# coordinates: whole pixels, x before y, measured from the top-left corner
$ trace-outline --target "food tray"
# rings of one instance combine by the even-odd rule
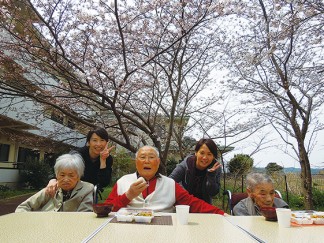
[[[302,225],[308,225],[315,224],[319,225],[320,224],[324,224],[324,212],[315,212],[317,211],[310,212],[304,211],[306,212],[299,211],[295,211],[297,212],[292,212],[292,215],[291,222],[294,223]]]
[[[125,208],[121,208],[116,214],[116,217],[117,221],[122,222],[131,222],[134,220],[138,223],[150,223],[154,217],[153,210],[149,209],[142,208],[134,209]]]

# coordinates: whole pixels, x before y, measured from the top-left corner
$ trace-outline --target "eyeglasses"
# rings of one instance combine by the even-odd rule
[[[141,156],[137,158],[139,159],[137,160],[144,161],[148,161],[146,160],[150,161],[153,161],[157,159],[157,157],[155,156]]]

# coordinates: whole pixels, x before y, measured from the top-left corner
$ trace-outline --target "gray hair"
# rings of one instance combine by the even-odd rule
[[[146,148],[153,149],[155,152],[158,158],[159,158],[159,152],[157,148],[153,146],[147,145],[144,146],[138,149],[135,155],[135,158],[137,158],[138,153],[140,149]]]
[[[246,177],[246,182],[247,188],[253,191],[256,185],[260,184],[269,183],[273,185],[273,181],[272,181],[271,177],[266,174],[260,173],[249,173]]]
[[[77,173],[80,178],[83,176],[85,167],[84,162],[80,154],[76,153],[72,153],[74,154],[65,154],[58,157],[54,166],[55,175],[57,176],[60,171],[64,169],[71,169],[76,170]]]

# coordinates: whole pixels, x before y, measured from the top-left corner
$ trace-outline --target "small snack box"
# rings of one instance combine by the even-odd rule
[[[324,212],[315,212],[312,217],[314,221],[314,224],[324,224]]]
[[[311,213],[301,212],[293,212],[292,215],[291,222],[298,224],[313,224],[313,219],[311,217]]]
[[[144,210],[139,212],[138,212],[134,215],[135,221],[135,222],[142,223],[151,223],[152,219],[154,218],[153,211],[151,210]]]
[[[302,225],[320,224],[324,224],[324,212],[310,211],[295,211],[297,212],[293,212],[292,215],[291,222]]]
[[[132,222],[134,218],[134,216],[132,211],[126,208],[122,208],[116,213],[116,217],[117,221],[122,222]]]
[[[116,217],[117,221],[122,222],[131,222],[134,220],[138,223],[151,223],[151,222],[154,217],[153,210],[151,209],[139,208],[135,209],[123,208],[122,208],[116,213]]]

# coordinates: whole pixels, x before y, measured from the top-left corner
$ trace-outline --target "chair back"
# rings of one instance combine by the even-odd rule
[[[97,204],[98,202],[98,186],[96,185],[94,186],[93,195],[93,204]]]
[[[242,200],[248,197],[248,193],[242,192],[244,193],[233,193],[232,196],[230,204],[231,215],[232,214],[233,216],[232,211],[233,209],[236,204]]]
[[[228,198],[228,203],[230,211],[230,214],[233,215],[233,209],[236,204],[242,200],[248,197],[248,193],[247,192],[235,193],[231,193],[230,189],[229,191],[228,189],[225,194],[227,194]],[[276,190],[275,191],[275,197],[279,198],[281,199],[282,197],[280,191]]]

